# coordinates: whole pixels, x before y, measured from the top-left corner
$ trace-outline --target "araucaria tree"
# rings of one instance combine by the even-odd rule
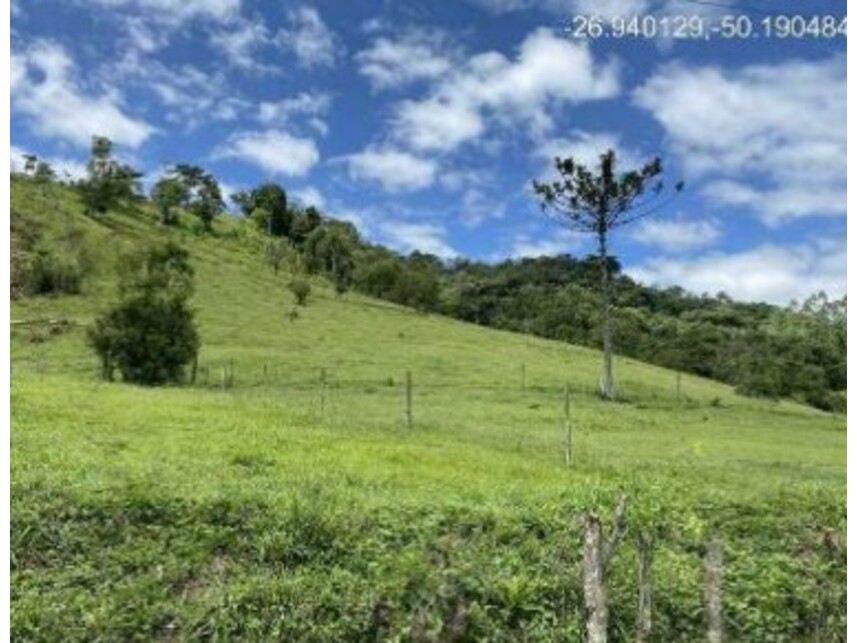
[[[661,159],[655,158],[636,170],[624,172],[619,170],[615,151],[609,150],[601,155],[597,168],[589,168],[571,158],[556,158],[555,165],[560,179],[545,183],[534,181],[533,186],[541,202],[543,211],[550,213],[560,225],[573,232],[597,235],[601,290],[603,365],[601,393],[604,399],[614,400],[612,316],[612,277],[608,252],[608,242],[611,231],[629,224],[654,212],[665,203],[664,183],[660,178],[663,172]],[[679,183],[675,185],[675,192],[680,192],[684,185]]]

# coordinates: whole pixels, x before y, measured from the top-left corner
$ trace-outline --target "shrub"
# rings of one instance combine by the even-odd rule
[[[33,255],[30,262],[27,281],[29,292],[36,295],[55,294],[80,294],[83,276],[80,264],[75,257],[61,256],[42,247]]]
[[[833,392],[820,390],[807,396],[807,403],[817,408],[831,413],[842,414],[847,414],[847,396],[840,392]]]
[[[113,368],[118,368],[124,381],[152,386],[181,381],[184,376],[186,367],[196,357],[199,346],[199,337],[193,322],[193,314],[183,300],[146,295],[141,295],[124,300],[97,321],[89,333],[90,343],[102,359],[103,373],[106,379],[112,379]]]
[[[119,286],[122,301],[96,321],[88,334],[89,342],[101,359],[103,376],[112,380],[114,370],[118,369],[125,381],[152,386],[181,381],[184,377],[186,366],[195,360],[199,347],[199,337],[187,301],[193,291],[192,282],[193,272],[188,260],[188,252],[171,243],[150,250],[143,255],[128,259]]]
[[[290,290],[294,296],[295,302],[298,306],[306,306],[311,292],[311,287],[308,281],[301,279],[293,279],[289,286]]]

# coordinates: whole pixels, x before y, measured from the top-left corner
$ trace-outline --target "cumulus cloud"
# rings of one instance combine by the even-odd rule
[[[823,215],[844,215],[846,207],[846,64],[843,56],[817,62],[795,61],[777,64],[751,66],[736,70],[673,64],[662,68],[633,94],[637,105],[651,112],[666,130],[670,147],[681,159],[691,176],[712,181],[704,191],[714,201],[724,205],[741,205],[753,209],[770,225],[801,217]]]
[[[222,52],[230,64],[236,68],[253,73],[277,73],[278,69],[257,60],[257,51],[273,43],[268,29],[261,20],[250,20],[242,19],[232,23],[227,27],[215,32],[210,35],[210,41],[214,48]]]
[[[618,18],[628,18],[634,15],[654,15],[658,16],[671,15],[703,15],[707,16],[720,14],[728,10],[735,0],[721,0],[716,3],[690,3],[680,0],[469,0],[474,4],[494,13],[500,14],[538,9],[546,13],[570,19],[575,15],[597,16],[607,19]]]
[[[634,16],[643,16],[650,12],[653,4],[650,0],[572,0],[567,15],[597,16],[607,19],[619,18],[628,19]]]
[[[460,254],[448,243],[446,229],[442,226],[437,224],[396,221],[385,221],[379,225],[379,231],[383,239],[401,251],[407,253],[418,251],[435,255],[445,259],[454,258]]]
[[[528,258],[551,257],[567,253],[569,252],[569,242],[558,239],[535,239],[527,235],[516,236],[511,246],[510,257],[517,259]]]
[[[678,285],[692,292],[714,294],[722,291],[736,299],[744,301],[761,301],[784,305],[795,299],[801,300],[821,290],[838,298],[846,293],[846,241],[826,240],[818,242],[791,246],[767,244],[751,250],[732,254],[715,252],[690,259],[677,259],[661,258],[627,269],[628,275],[642,282],[666,287]]]
[[[316,188],[311,186],[310,186],[290,191],[289,195],[294,198],[300,203],[305,206],[314,206],[320,209],[324,209],[327,201],[323,194]]]
[[[679,253],[711,246],[722,238],[722,229],[717,221],[707,219],[694,221],[690,220],[669,220],[649,219],[639,223],[632,234],[632,238],[639,244],[655,247],[667,253]]]
[[[274,130],[266,130],[258,132],[240,132],[235,134],[213,154],[215,158],[233,158],[242,160],[256,166],[269,173],[292,177],[305,176],[320,161],[320,154],[316,145],[312,139],[298,137],[284,131]]]
[[[85,161],[66,157],[52,156],[44,156],[36,154],[40,160],[47,162],[53,169],[57,177],[61,180],[79,180],[85,178],[87,173]],[[24,156],[30,153],[19,147],[15,146],[11,146],[10,151],[10,170],[13,172],[23,172],[26,162]]]
[[[436,30],[414,29],[392,36],[381,36],[375,39],[370,47],[358,53],[355,57],[359,72],[369,80],[373,88],[380,90],[398,88],[420,81],[429,81],[437,79],[450,72],[454,63],[456,49],[444,33]]]
[[[327,112],[331,103],[331,98],[329,94],[317,92],[301,92],[300,94],[274,101],[264,101],[259,104],[257,116],[258,120],[266,124],[282,124],[297,116],[320,116]]]
[[[598,165],[601,156],[607,149],[612,149],[616,154],[620,170],[627,170],[641,166],[647,160],[639,152],[624,145],[618,135],[610,132],[587,132],[579,130],[574,130],[569,135],[544,140],[538,144],[535,150],[535,156],[544,167],[543,176],[552,178],[556,175],[555,164],[555,158],[573,158],[578,162],[590,167],[594,167]]]
[[[154,53],[165,46],[169,42],[163,30],[157,28],[139,16],[127,16],[124,21],[125,34],[130,50],[139,55]]]
[[[543,134],[554,126],[550,108],[615,97],[619,90],[618,68],[614,62],[598,65],[587,45],[571,42],[547,29],[538,29],[525,39],[513,61],[495,51],[474,56],[438,82],[429,95],[421,100],[407,100],[399,104],[394,120],[394,137],[418,151],[450,152],[468,142],[476,140],[486,131],[488,122],[524,128],[533,134]]]
[[[361,152],[343,158],[348,167],[349,176],[355,180],[379,182],[385,190],[392,192],[414,191],[427,188],[435,182],[438,167],[434,161],[417,156],[408,152],[395,149],[370,147]]]
[[[137,148],[157,130],[143,120],[126,114],[120,93],[114,91],[97,94],[85,90],[76,77],[74,61],[63,47],[55,43],[41,40],[21,51],[12,53],[11,70],[11,98],[12,114],[25,116],[35,132],[41,136],[65,141],[83,147],[89,147],[92,135],[104,135],[119,144]]]
[[[304,68],[323,67],[333,67],[336,62],[338,51],[337,37],[334,33],[325,23],[316,9],[308,6],[304,6],[289,12],[288,16],[289,26],[280,30],[275,40],[285,49],[289,50],[297,57],[299,65]]]
[[[200,19],[221,22],[231,20],[240,12],[241,0],[88,0],[79,0],[85,3],[106,9],[122,9],[145,15],[147,19],[154,21],[177,26],[192,20]]]
[[[253,105],[233,92],[223,73],[208,73],[191,64],[168,66],[155,58],[144,56],[139,51],[129,50],[123,58],[101,70],[101,76],[104,82],[117,86],[121,83],[153,94],[163,107],[162,114],[166,120],[190,130],[211,122],[230,122],[253,110]]]

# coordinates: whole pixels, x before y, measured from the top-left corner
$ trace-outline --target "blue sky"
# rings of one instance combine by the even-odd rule
[[[232,191],[273,178],[295,199],[321,207],[328,215],[352,220],[366,237],[406,252],[417,249],[447,257],[466,256],[481,259],[592,252],[592,240],[567,234],[542,216],[528,185],[533,178],[549,176],[553,155],[592,159],[609,146],[630,166],[659,154],[670,177],[686,181],[686,192],[657,215],[618,234],[613,245],[628,273],[646,282],[781,304],[821,289],[840,296],[846,288],[846,40],[809,39],[696,40],[573,39],[564,30],[573,15],[703,15],[714,19],[744,12],[758,22],[767,14],[845,14],[845,1],[765,0],[714,4],[672,0],[529,0],[256,2],[249,0],[32,0],[12,3],[11,102],[12,163],[26,150],[38,153],[72,176],[82,173],[91,134],[113,138],[121,157],[146,172],[149,182],[169,163],[190,162],[206,166]]]

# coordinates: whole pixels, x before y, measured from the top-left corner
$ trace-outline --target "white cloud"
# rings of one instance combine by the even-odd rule
[[[494,13],[500,14],[531,9],[538,4],[536,0],[469,0],[474,4]],[[557,0],[545,0],[545,4],[546,8],[551,9],[560,2]]]
[[[577,130],[572,132],[568,136],[549,139],[543,141],[536,147],[535,155],[545,164],[545,175],[553,177],[556,173],[555,166],[555,158],[574,158],[577,162],[590,167],[594,167],[598,165],[602,154],[611,149],[616,153],[619,168],[625,170],[641,166],[645,161],[642,155],[635,150],[625,147],[616,133],[598,132],[593,133]]]
[[[304,6],[289,12],[288,17],[290,27],[281,29],[277,35],[276,40],[282,47],[290,51],[297,57],[299,65],[306,68],[319,67],[331,67],[335,65],[338,51],[337,39],[334,33],[327,26],[316,9]]]
[[[706,191],[707,196],[724,205],[743,205],[756,210],[766,223],[773,225],[785,220],[814,215],[844,215],[846,208],[846,68],[844,56],[818,62],[796,61],[770,65],[757,65],[733,71],[712,67],[695,68],[684,65],[670,65],[661,69],[634,93],[635,103],[651,112],[665,129],[673,152],[681,157],[692,178],[717,180]]]
[[[613,62],[598,66],[587,45],[570,41],[543,27],[531,33],[522,43],[514,61],[495,51],[476,55],[440,81],[428,97],[420,101],[408,100],[399,104],[394,121],[394,136],[419,151],[452,151],[465,143],[478,139],[486,130],[488,121],[529,130],[531,134],[542,135],[553,127],[551,109],[559,106],[614,97],[619,91],[618,68]]]
[[[510,256],[517,259],[524,258],[529,258],[550,257],[570,253],[569,242],[557,239],[545,239],[537,240],[525,235],[520,235],[515,238],[512,244]]]
[[[168,40],[163,30],[156,28],[138,16],[129,16],[124,20],[124,25],[130,49],[138,54],[150,54],[160,49],[166,45]]]
[[[716,180],[704,186],[703,194],[718,203],[727,206],[744,206],[761,213],[763,221],[772,227],[787,220],[819,215],[829,215],[834,216],[845,213],[846,206],[845,177],[841,185],[830,177],[821,177],[812,185],[809,176],[803,181],[779,185],[769,188],[762,188],[731,180]]]
[[[268,124],[274,123],[281,124],[286,122],[295,116],[318,116],[326,113],[331,103],[330,95],[317,92],[302,92],[296,96],[282,99],[278,101],[264,101],[259,104],[257,117],[259,121]]]
[[[413,191],[427,188],[435,182],[437,171],[437,164],[431,160],[419,157],[410,153],[390,148],[374,148],[370,147],[362,152],[348,156],[343,159],[347,164],[350,177],[355,180],[376,181],[390,192]]]
[[[10,88],[12,92],[16,92],[27,80],[27,62],[25,57],[21,55],[18,55],[13,51],[11,55],[10,64]]]
[[[479,138],[486,128],[478,107],[470,104],[463,100],[451,100],[440,97],[434,97],[421,101],[405,101],[400,104],[395,119],[396,137],[419,151],[451,151],[468,142]]]
[[[372,212],[367,210],[357,209],[345,207],[340,204],[336,204],[329,216],[334,219],[351,223],[356,227],[361,234],[366,235],[371,234],[371,227],[368,222]],[[330,211],[330,206],[327,207]],[[320,204],[318,207],[322,207]]]
[[[304,206],[314,206],[320,209],[324,209],[326,202],[324,195],[315,187],[310,186],[303,188],[290,191],[290,197],[293,197]]]
[[[401,87],[417,81],[435,80],[450,72],[453,66],[455,48],[443,32],[420,29],[407,31],[394,37],[383,36],[376,39],[369,48],[358,53],[355,57],[360,73],[367,78],[375,89],[388,89]]]
[[[515,233],[511,238],[511,242],[506,241],[506,250],[493,256],[492,260],[500,261],[511,257],[515,259],[549,257],[572,253],[579,250],[582,244],[586,239],[586,235],[559,228],[551,228],[547,231],[539,229],[539,226],[533,224],[521,231]]]
[[[240,13],[241,0],[79,0],[83,2],[107,9],[124,9],[134,11],[154,22],[159,22],[176,26],[194,20],[204,19],[219,22],[228,21]]]
[[[597,16],[608,19],[618,18],[629,19],[635,16],[643,16],[650,12],[652,4],[649,0],[572,0],[567,12],[569,17],[576,15],[585,16]]]
[[[230,212],[236,211],[236,207],[231,198],[242,189],[228,182],[219,181],[219,184],[224,203],[226,204],[227,208]]]
[[[106,136],[116,143],[137,148],[157,130],[143,120],[125,114],[120,95],[115,91],[98,95],[85,91],[76,79],[74,62],[66,50],[60,45],[47,41],[37,41],[22,52],[13,53],[11,65],[12,111],[27,117],[36,133],[44,137],[63,140],[82,147],[89,147],[93,135]]]
[[[721,0],[717,3],[691,3],[680,0],[469,0],[474,4],[478,5],[494,13],[499,14],[537,9],[547,13],[570,19],[575,15],[594,16],[610,19],[618,17],[629,18],[635,15],[652,15],[656,16],[673,15],[691,15],[710,16],[726,11],[735,0]]]
[[[668,220],[648,219],[638,224],[632,234],[632,238],[638,243],[656,247],[667,253],[679,253],[691,250],[695,250],[713,245],[722,237],[722,230],[718,222],[706,219],[702,220]]]
[[[61,180],[79,180],[86,177],[87,172],[85,162],[78,160],[65,157],[49,156],[37,155],[39,159],[48,163],[54,171],[57,177]],[[10,170],[14,172],[23,172],[25,165],[25,161],[24,156],[29,153],[15,145],[10,148]]]
[[[109,64],[100,70],[100,79],[105,84],[130,86],[153,93],[165,109],[162,113],[165,119],[188,130],[216,121],[229,122],[255,110],[255,105],[235,94],[222,72],[208,73],[193,65],[189,64],[167,66],[155,57],[131,47],[116,63]]]
[[[278,69],[257,61],[256,54],[259,49],[271,44],[271,40],[268,29],[261,20],[242,20],[231,23],[225,28],[211,34],[210,41],[214,47],[223,53],[231,65],[239,69],[255,73],[276,73]]]
[[[844,240],[838,241],[824,241],[819,243],[788,246],[770,244],[736,254],[714,253],[688,260],[658,259],[626,270],[631,277],[644,283],[665,286],[678,285],[693,292],[715,294],[723,291],[739,301],[761,301],[784,305],[794,299],[801,300],[821,290],[838,298],[846,293],[846,244]]]
[[[267,130],[259,132],[241,132],[234,135],[214,153],[215,158],[236,158],[250,163],[272,174],[294,177],[305,176],[318,162],[321,156],[313,139],[296,137],[285,131]]]
[[[447,242],[447,231],[441,226],[436,224],[395,221],[385,221],[379,225],[379,231],[384,239],[402,252],[408,253],[416,251],[432,254],[445,259],[454,258],[460,254]]]
[[[309,126],[322,136],[326,136],[329,132],[329,127],[326,122],[326,121],[319,117],[311,117],[308,121]]]
[[[477,188],[469,188],[463,194],[458,205],[458,218],[467,228],[475,228],[490,219],[501,219],[505,215],[507,203],[490,198],[484,191]]]

